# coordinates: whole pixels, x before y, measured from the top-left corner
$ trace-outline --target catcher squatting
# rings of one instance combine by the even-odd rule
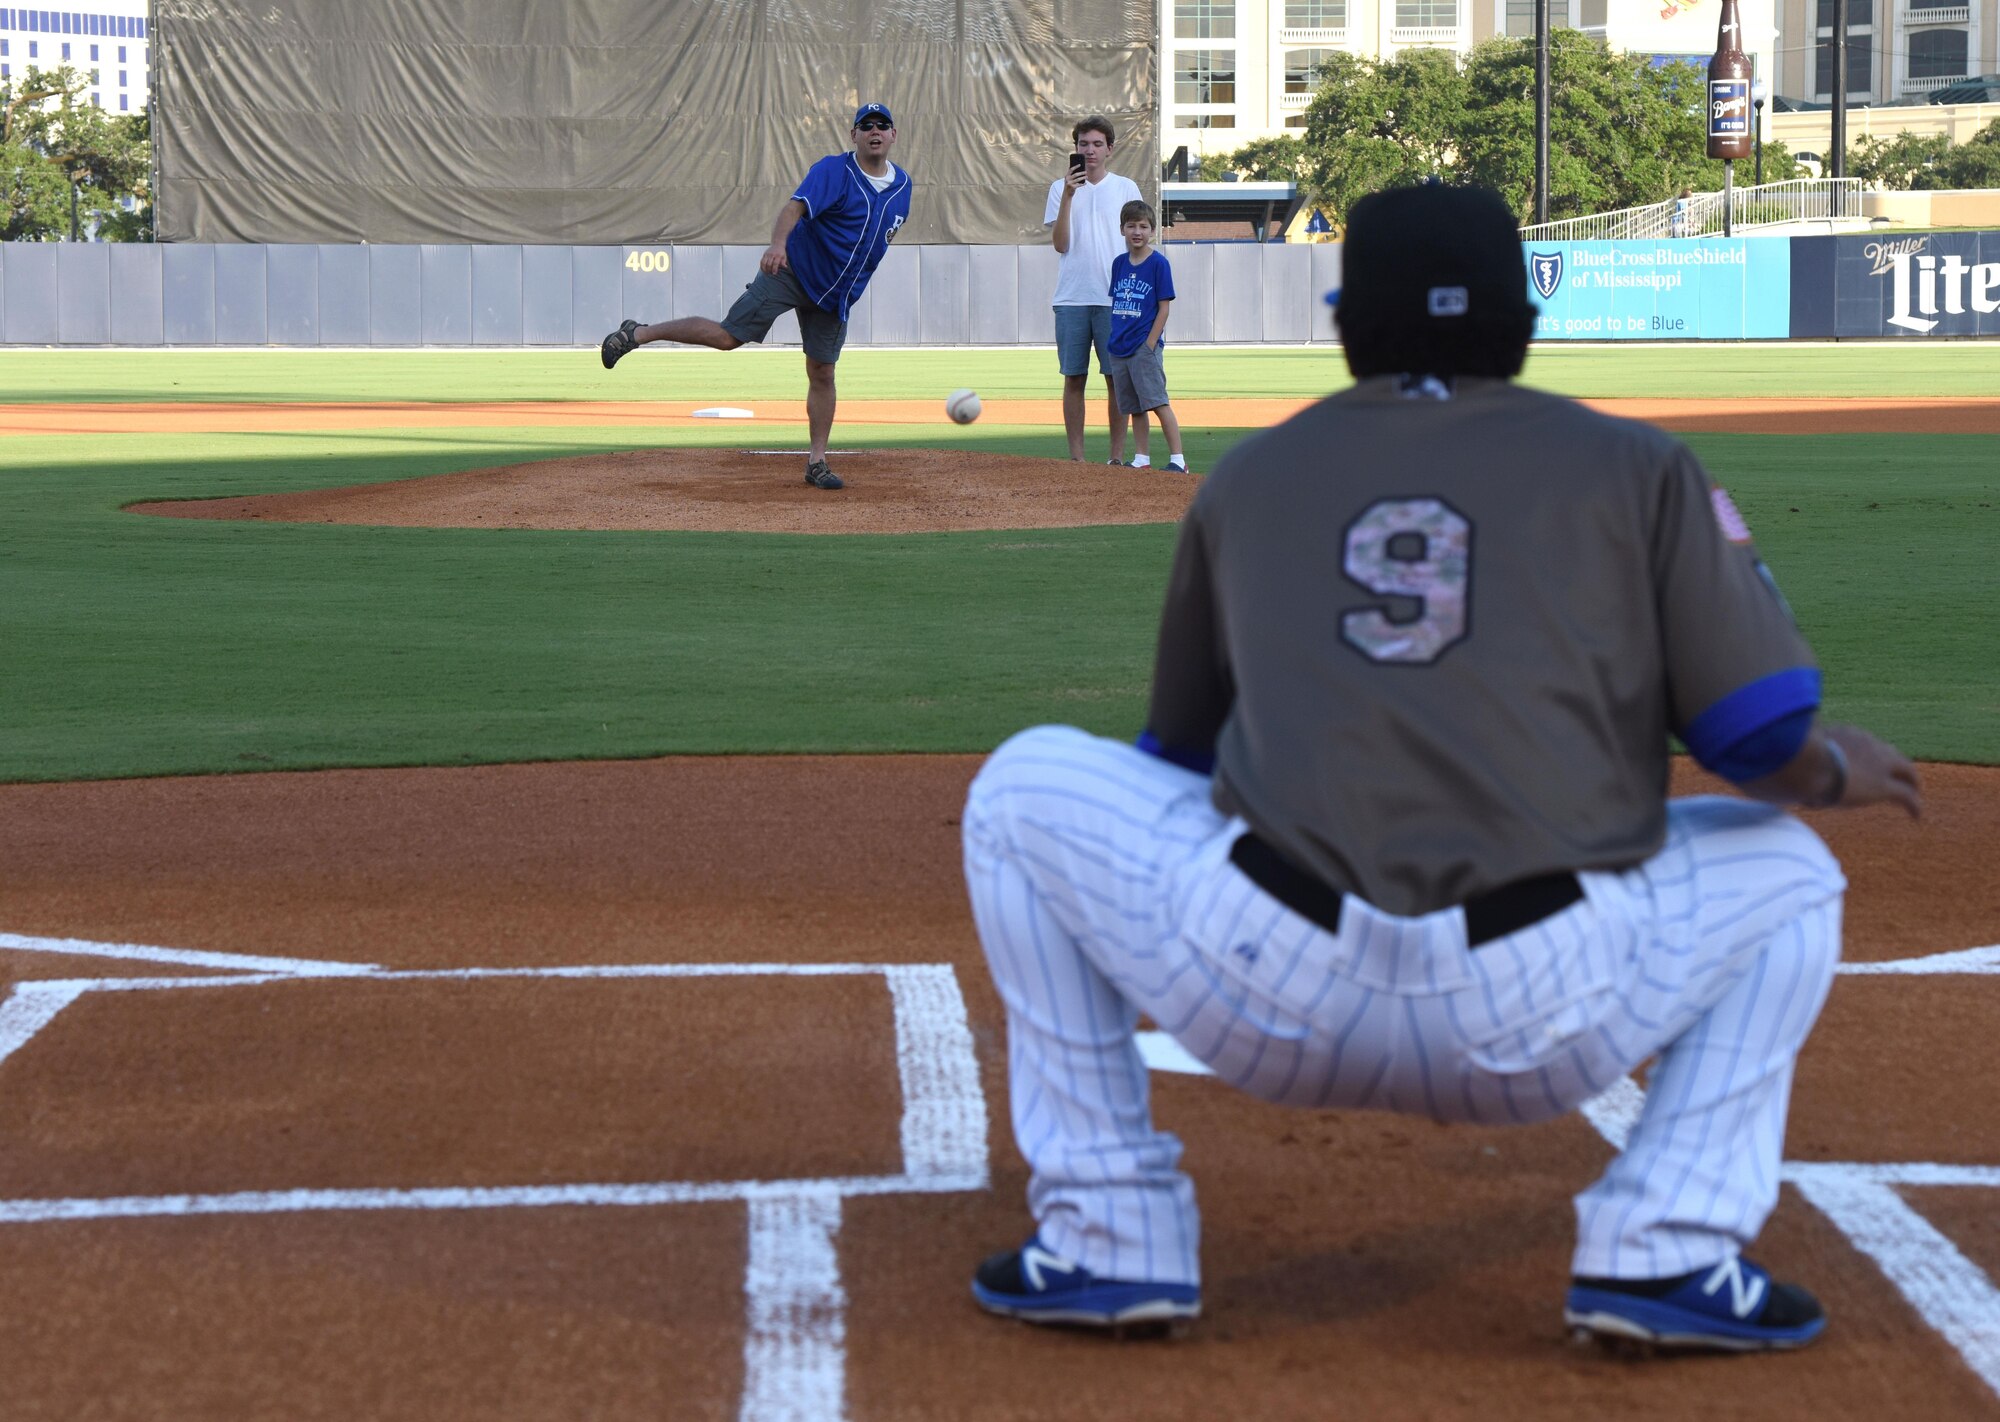
[[[1147,731],[1134,746],[1048,725],[1007,740],[975,777],[962,821],[965,871],[976,925],[1007,1014],[1012,1127],[1030,1174],[1031,1237],[978,1266],[972,1292],[986,1310],[1035,1322],[1119,1328],[1195,1317],[1200,1308],[1199,1216],[1176,1138],[1154,1128],[1135,1030],[1143,1012],[1231,1086],[1277,1104],[1417,1112],[1441,1121],[1526,1124],[1566,1114],[1653,1058],[1643,1115],[1603,1176],[1578,1196],[1567,1324],[1601,1338],[1745,1351],[1802,1346],[1826,1326],[1819,1302],[1743,1255],[1774,1207],[1794,1062],[1827,994],[1839,954],[1844,877],[1820,839],[1782,806],[1921,805],[1913,766],[1864,730],[1820,722],[1821,675],[1734,507],[1685,446],[1661,431],[1514,385],[1534,323],[1514,218],[1490,191],[1423,186],[1374,194],[1353,208],[1335,314],[1356,386],[1234,446],[1204,483],[1183,523],[1160,628]],[[1667,799],[1669,733],[1750,798]]]

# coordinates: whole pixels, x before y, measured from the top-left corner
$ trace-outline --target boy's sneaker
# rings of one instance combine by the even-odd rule
[[[1129,467],[1128,461],[1123,460],[1116,458],[1108,458],[1105,462],[1107,466],[1114,467]]]
[[[601,360],[605,369],[612,369],[620,358],[636,349],[639,344],[634,334],[639,324],[636,320],[628,319],[621,323],[619,329],[606,336],[601,344]]]
[[[1127,467],[1138,468],[1151,468],[1150,456],[1143,454],[1134,456],[1128,463]]]
[[[1166,467],[1169,471],[1185,473],[1189,472],[1184,456],[1175,455],[1170,457]]]
[[[831,469],[827,461],[817,460],[808,463],[805,475],[805,481],[808,485],[825,490],[838,490],[844,488],[844,482]]]
[[[1127,1281],[1100,1278],[1043,1248],[1036,1236],[1020,1249],[987,1258],[975,1272],[971,1291],[978,1305],[992,1313],[1038,1324],[1066,1325],[1124,1331],[1157,1331],[1179,1320],[1193,1319],[1200,1313],[1199,1287],[1191,1284]]]
[[[1615,1343],[1635,1343],[1656,1348],[1697,1349],[1745,1352],[1800,1348],[1816,1339],[1825,1328],[1825,1314],[1816,1299],[1800,1286],[1774,1282],[1766,1270],[1747,1259],[1735,1256],[1713,1267],[1666,1279],[1634,1280],[1576,1277],[1571,1282],[1564,1320],[1580,1334]]]

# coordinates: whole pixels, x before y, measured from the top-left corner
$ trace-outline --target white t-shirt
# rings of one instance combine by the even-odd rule
[[[1052,305],[1111,306],[1110,276],[1113,259],[1126,249],[1118,217],[1125,202],[1143,199],[1137,184],[1125,176],[1108,172],[1095,184],[1085,180],[1071,201],[1069,250],[1061,256]],[[1044,223],[1053,226],[1059,211],[1065,180],[1060,178],[1050,185]]]

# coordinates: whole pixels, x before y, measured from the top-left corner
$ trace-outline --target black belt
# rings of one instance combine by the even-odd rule
[[[1475,948],[1528,927],[1579,901],[1584,893],[1574,872],[1563,871],[1516,880],[1463,902],[1469,947]],[[1330,932],[1339,932],[1342,893],[1292,864],[1251,831],[1234,841],[1229,857],[1243,873],[1273,898]]]

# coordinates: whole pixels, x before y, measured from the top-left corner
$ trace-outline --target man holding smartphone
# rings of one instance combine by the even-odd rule
[[[1125,249],[1118,216],[1126,202],[1143,200],[1135,182],[1107,168],[1116,135],[1110,122],[1099,115],[1081,120],[1072,130],[1073,149],[1066,174],[1051,184],[1044,221],[1053,227],[1053,246],[1061,258],[1053,301],[1057,350],[1063,381],[1063,411],[1070,459],[1084,459],[1085,400],[1091,349],[1097,350],[1098,370],[1105,380],[1111,463],[1123,465],[1128,421],[1119,409],[1108,371],[1111,312],[1110,277],[1112,260]]]

